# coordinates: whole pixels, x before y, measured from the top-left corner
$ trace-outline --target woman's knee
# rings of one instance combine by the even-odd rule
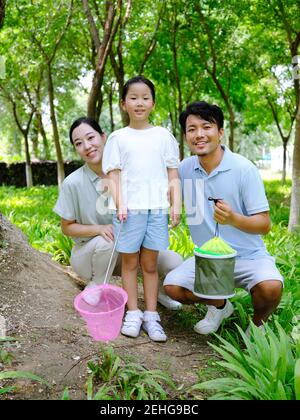
[[[107,252],[112,250],[114,245],[114,242],[112,241],[108,241],[101,236],[99,235],[94,238],[94,250],[96,253]]]

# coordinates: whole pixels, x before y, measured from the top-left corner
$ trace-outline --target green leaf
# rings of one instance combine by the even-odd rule
[[[15,390],[16,388],[15,386],[11,386],[11,387],[0,388],[0,395],[6,394],[11,392]]]
[[[29,372],[23,371],[7,371],[3,372],[0,372],[0,380],[13,379],[28,379],[42,383],[50,387],[50,383],[49,385],[45,380],[40,377],[33,374]]]
[[[66,387],[63,392],[61,400],[70,400],[70,397],[68,388]]]

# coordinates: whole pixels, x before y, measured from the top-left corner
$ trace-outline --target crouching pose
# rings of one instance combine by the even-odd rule
[[[251,294],[254,311],[253,322],[259,327],[277,307],[280,301],[283,283],[283,278],[276,267],[274,258],[270,256],[260,235],[268,233],[270,229],[269,206],[265,194],[263,183],[257,169],[250,161],[238,154],[233,153],[225,146],[221,144],[223,133],[223,111],[217,106],[202,102],[193,102],[180,114],[180,123],[188,145],[193,155],[180,163],[179,170],[188,222],[193,241],[199,247],[214,236],[216,221],[220,226],[220,237],[237,251],[234,275],[236,287],[244,288]],[[221,299],[204,299],[194,295],[195,259],[191,257],[167,275],[164,284],[166,293],[173,299],[186,304],[203,303],[207,305],[208,310],[205,318],[197,323],[194,328],[198,334],[209,334],[217,331],[222,321],[233,313],[233,307],[230,301]],[[209,196],[221,198],[213,208]]]

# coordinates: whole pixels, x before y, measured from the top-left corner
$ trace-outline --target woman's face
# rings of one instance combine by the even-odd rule
[[[97,131],[95,131],[89,124],[83,123],[77,127],[73,130],[72,134],[72,138],[74,146],[76,150],[80,156],[87,164],[92,165],[98,165],[102,159],[104,146],[106,138],[105,134],[100,135]]]

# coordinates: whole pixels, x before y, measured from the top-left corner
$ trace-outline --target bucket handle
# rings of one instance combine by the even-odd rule
[[[214,201],[215,206],[218,202],[219,201],[223,199],[219,198],[208,197],[208,201]],[[213,236],[218,237],[219,237],[219,224],[217,221],[215,231],[215,235]]]

